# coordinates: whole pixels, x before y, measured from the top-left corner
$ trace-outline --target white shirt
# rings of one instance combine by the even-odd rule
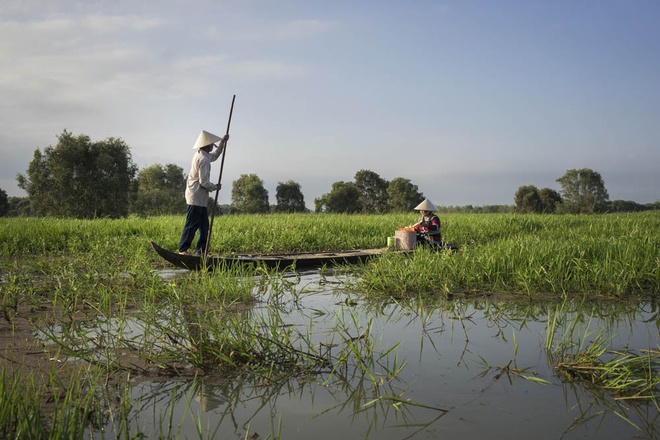
[[[193,157],[190,171],[187,178],[185,194],[186,204],[196,206],[208,207],[209,192],[217,190],[217,185],[210,181],[210,176],[211,162],[216,161],[224,149],[225,144],[222,141],[219,146],[214,146],[213,150],[209,153],[200,149],[195,153]]]

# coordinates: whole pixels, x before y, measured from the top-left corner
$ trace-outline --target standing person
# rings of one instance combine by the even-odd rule
[[[214,184],[210,179],[211,162],[216,161],[224,149],[229,136],[228,134],[222,138],[206,131],[202,131],[193,147],[196,151],[193,157],[190,171],[187,178],[185,196],[187,207],[187,214],[178,249],[179,254],[187,255],[196,233],[199,229],[199,234],[195,254],[200,256],[205,254],[209,225],[208,209],[209,193],[221,189],[218,185]]]
[[[421,211],[421,216],[418,222],[413,225],[414,228],[417,233],[417,241],[418,243],[442,246],[441,227],[441,223],[439,217],[433,213],[437,210],[436,206],[427,199],[426,199],[413,209]]]

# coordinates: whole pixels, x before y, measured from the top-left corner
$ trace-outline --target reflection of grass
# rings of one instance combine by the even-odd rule
[[[657,399],[660,388],[660,352],[657,347],[637,350],[627,349],[618,350],[610,347],[611,338],[606,338],[602,330],[597,331],[590,329],[591,319],[582,324],[579,319],[570,322],[565,303],[552,312],[549,320],[546,345],[556,370],[563,380],[580,382],[604,389],[616,395],[618,399]],[[584,324],[583,330],[579,329]],[[563,334],[557,334],[563,330]]]
[[[395,410],[403,428],[416,414],[405,412],[405,408],[423,408],[440,413],[428,423],[432,423],[448,411],[406,399],[407,384],[401,382],[400,375],[407,364],[397,356],[398,343],[388,347],[381,347],[371,332],[372,322],[363,323],[351,309],[335,314],[334,328],[323,330],[327,337],[320,343],[312,343],[314,327],[300,329],[285,322],[278,308],[274,306],[257,315],[254,311],[240,312],[228,310],[189,310],[168,317],[166,312],[157,312],[153,315],[143,315],[138,335],[105,325],[110,321],[103,319],[63,328],[63,334],[49,333],[51,339],[59,344],[62,355],[83,358],[99,366],[107,365],[113,369],[122,368],[134,373],[149,371],[135,369],[135,358],[142,358],[142,364],[154,373],[174,379],[181,375],[186,377],[221,373],[225,380],[235,384],[250,383],[259,388],[260,401],[266,404],[265,395],[270,388],[277,389],[288,383],[314,383],[335,394],[339,402],[327,410],[350,411],[354,418],[362,417],[375,427],[390,410]],[[274,429],[280,429],[275,421],[271,420]],[[112,337],[116,333],[123,334],[123,338]],[[165,433],[169,433],[173,430],[169,426]],[[277,392],[270,398],[277,399]],[[94,330],[94,323],[100,326]]]
[[[182,293],[181,279],[171,284],[170,304],[146,303],[139,314],[117,314],[112,310],[104,317],[104,310],[94,309],[97,314],[93,319],[42,328],[42,333],[57,345],[61,358],[82,359],[111,374],[126,370],[133,375],[157,375],[168,377],[220,374],[237,381],[255,378],[262,386],[296,379],[321,383],[326,387],[342,390],[347,398],[337,406],[353,408],[355,415],[365,411],[381,411],[386,405],[398,411],[405,407],[423,406],[405,397],[406,385],[397,388],[400,374],[407,364],[397,356],[398,343],[388,347],[379,346],[376,335],[371,334],[371,322],[364,322],[353,312],[354,302],[346,300],[342,303],[330,329],[323,328],[321,335],[317,334],[310,319],[310,326],[292,325],[286,322],[282,290],[294,290],[299,278],[285,280],[277,275],[259,272],[260,281],[245,281],[255,289],[263,291],[263,278],[271,279],[274,284],[274,294],[269,297],[274,303],[254,309],[223,302],[216,295],[209,300],[196,294],[190,284],[186,284],[189,293]],[[288,301],[299,302],[299,296],[293,293]]]
[[[61,382],[56,370],[48,371],[59,392],[37,383],[29,394],[18,393],[18,381],[6,367],[11,361],[2,360],[3,407],[0,403],[0,431],[14,433],[16,429],[47,430],[46,425],[28,421],[56,415],[74,431],[85,428],[85,421],[69,411],[100,413],[102,397],[112,394],[108,390],[115,375],[164,373],[168,375],[220,371],[254,375],[266,382],[284,377],[304,377],[331,372],[327,383],[345,383],[355,395],[353,410],[366,411],[382,405],[394,410],[415,404],[405,399],[405,384],[397,387],[405,361],[397,358],[396,343],[384,348],[376,343],[368,323],[357,323],[352,315],[338,316],[333,337],[322,345],[312,341],[313,327],[291,328],[277,312],[286,298],[300,299],[297,282],[257,267],[225,267],[213,273],[193,273],[165,282],[152,269],[168,266],[147,247],[150,239],[173,249],[178,240],[184,217],[172,217],[85,221],[69,219],[0,219],[0,279],[1,317],[12,332],[19,320],[43,329],[57,345],[62,360],[68,355],[86,361],[91,372],[98,368],[105,377]],[[359,268],[363,276],[352,286],[375,297],[408,298],[448,297],[464,292],[573,293],[621,295],[660,288],[658,247],[659,215],[652,213],[611,216],[586,216],[444,215],[445,238],[461,247],[458,253],[419,251],[411,255],[388,254]],[[413,222],[414,215],[355,216],[311,215],[223,216],[214,231],[215,253],[298,251],[382,247],[398,225]],[[241,314],[235,308],[248,307],[264,292],[272,294],[271,313],[260,317],[248,311]],[[470,318],[462,310],[455,310],[466,336]],[[32,416],[19,426],[13,409]],[[39,403],[51,394],[59,396],[48,409]],[[140,335],[130,332],[130,325],[140,322]],[[657,353],[651,363],[637,362],[636,368],[657,363]],[[511,365],[498,371],[511,374],[517,367]],[[494,322],[498,323],[498,308],[493,306]],[[346,306],[354,305],[354,299],[346,299]],[[631,358],[621,364],[636,364]]]
[[[616,415],[637,429],[649,433],[653,437],[658,434],[653,419],[657,418],[657,413],[660,409],[658,402],[660,387],[660,352],[658,348],[633,350],[628,348],[616,350],[611,347],[612,337],[606,337],[603,329],[595,330],[591,328],[592,319],[584,316],[579,307],[576,311],[569,311],[569,304],[565,302],[550,311],[547,328],[546,345],[548,357],[560,379],[570,387],[578,387],[592,397],[592,401],[581,397],[577,389],[574,390],[580,415],[568,429],[568,431],[597,417],[604,417],[609,413]],[[645,413],[644,407],[656,410],[656,416],[652,417]],[[631,418],[637,414],[638,424],[634,423]]]
[[[608,349],[604,340],[600,336],[581,352],[569,353],[564,351],[555,354],[554,366],[562,379],[569,381],[580,381],[596,387],[602,388],[615,394],[617,399],[658,399],[660,389],[660,350],[640,350],[636,352],[629,350],[617,351]]]
[[[507,364],[501,366],[493,367],[483,358],[480,356],[481,360],[484,365],[484,371],[481,376],[488,374],[492,370],[496,370],[493,379],[496,381],[505,376],[508,380],[510,384],[513,384],[513,378],[518,377],[536,383],[544,385],[550,384],[550,382],[536,375],[536,371],[531,368],[519,368],[517,364],[518,344],[516,339],[515,332],[512,333],[513,347],[513,359],[509,360]]]

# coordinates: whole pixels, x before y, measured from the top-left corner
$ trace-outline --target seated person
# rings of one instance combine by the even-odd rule
[[[442,245],[441,228],[441,223],[439,217],[433,213],[437,210],[436,206],[427,199],[426,199],[413,209],[420,211],[421,215],[419,220],[413,227],[417,234],[417,240],[418,244],[426,244],[440,246]]]

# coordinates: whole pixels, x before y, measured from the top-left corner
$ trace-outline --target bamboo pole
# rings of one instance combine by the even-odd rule
[[[217,185],[218,187],[217,192],[216,190],[211,216],[205,251],[205,256],[207,256],[209,252],[214,221],[215,215],[222,178],[225,158],[227,149],[228,139],[225,143],[223,152],[222,157],[218,181]],[[229,116],[226,129],[226,136],[230,135],[229,134],[230,127],[236,95],[233,95]]]

